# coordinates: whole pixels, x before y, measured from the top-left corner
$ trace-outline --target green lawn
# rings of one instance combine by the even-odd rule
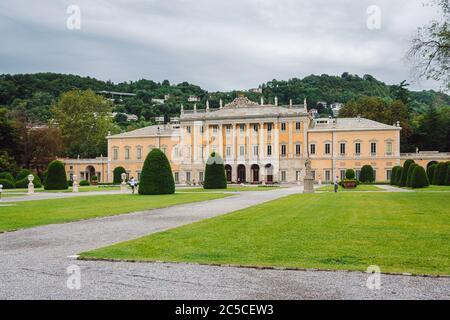
[[[120,187],[116,186],[95,186],[89,185],[91,186],[79,186],[79,192],[83,192],[100,191],[120,190]],[[58,192],[67,193],[72,192],[72,187],[67,188],[69,189],[63,190],[46,190],[43,188],[35,188],[35,192],[52,192],[50,193]],[[29,190],[26,188],[18,188],[16,189],[10,189],[4,190],[4,193],[19,192],[25,192],[25,193]]]
[[[425,188],[415,189],[411,189],[418,192],[429,192],[440,191],[438,192],[446,191],[450,192],[450,186],[446,186],[430,185],[429,187]]]
[[[202,187],[194,188],[177,188],[176,191],[179,192],[234,192],[255,191],[267,191],[269,190],[280,189],[280,187],[274,186],[228,186],[227,189],[203,189]]]
[[[356,187],[358,188],[352,189],[345,189],[342,187],[340,185],[338,191],[352,192],[353,191],[382,191],[383,189],[373,185],[360,185]],[[329,191],[334,192],[334,185],[325,185],[315,190],[318,191]]]
[[[448,206],[450,195],[442,193],[379,193],[333,193],[294,195],[226,215],[92,251],[82,254],[82,258],[129,260],[234,264],[239,265],[358,270],[366,270],[369,265],[378,265],[383,272],[402,272],[450,275],[450,211]]]
[[[112,195],[90,196],[59,199],[31,201],[17,202],[15,206],[7,207],[0,208],[0,232],[32,227],[49,224],[66,222],[99,217],[108,216],[170,206],[185,203],[209,200],[228,196],[225,194],[200,194],[182,194],[166,195],[144,196],[127,194],[121,195]]]

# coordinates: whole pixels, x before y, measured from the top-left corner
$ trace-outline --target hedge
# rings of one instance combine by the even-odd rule
[[[407,179],[406,183],[406,187],[411,187],[412,178],[413,174],[413,170],[414,170],[416,166],[419,166],[415,163],[414,163],[410,165],[408,169]]]
[[[85,180],[82,180],[79,182],[79,186],[89,186],[90,185],[89,181]]]
[[[44,188],[47,190],[63,190],[68,189],[67,179],[65,170],[64,165],[61,161],[55,160],[48,165],[47,176],[45,180]]]
[[[411,164],[415,163],[414,160],[409,159],[407,160],[406,160],[403,166],[403,168],[401,176],[399,182],[398,186],[405,187],[407,184],[407,179],[409,167]]]
[[[0,184],[3,185],[3,189],[14,189],[15,187],[15,182],[8,179],[0,179]]]
[[[373,182],[375,181],[374,172],[374,171],[371,165],[364,165],[361,169],[359,180],[364,183],[368,183]]]
[[[348,180],[354,180],[355,178],[355,171],[352,169],[347,169],[345,173],[345,178]]]
[[[429,182],[427,174],[424,168],[418,165],[415,165],[413,171],[411,179],[411,187],[414,188],[422,188],[427,187],[429,186]]]
[[[26,169],[22,169],[17,175],[15,179],[16,182],[21,181],[19,180],[24,180],[22,179],[29,177],[27,176],[33,173],[30,170]]]
[[[175,183],[170,164],[165,154],[159,149],[154,148],[147,156],[145,160],[141,174],[140,181],[138,188],[138,193],[142,195],[163,194],[173,194],[175,191]]]
[[[404,169],[400,166],[397,170],[396,176],[395,179],[395,185],[399,186],[400,184],[401,177]]]
[[[4,172],[0,173],[0,179],[4,179],[8,180],[12,182],[16,181],[15,180],[12,174],[8,172]]]
[[[16,182],[16,188],[28,188],[29,181],[27,175],[26,177]],[[40,178],[35,174],[33,174],[34,178],[33,183],[35,188],[41,188],[42,186],[42,184]]]
[[[434,164],[430,166],[427,169],[427,173],[428,179],[430,183],[431,184],[432,184],[434,177],[434,173],[437,167],[437,164]]]
[[[442,162],[441,162],[439,163],[438,163],[436,168],[434,172],[432,184],[437,185],[444,185],[447,171],[447,167],[446,163]]]
[[[396,181],[396,176],[398,172],[399,168],[401,168],[400,166],[396,166],[394,167],[393,168],[391,174],[390,184],[392,185],[396,185],[397,184]]]
[[[120,166],[118,167],[116,167],[113,171],[113,183],[116,184],[120,184],[122,181],[121,174],[126,172],[125,168],[124,168]]]
[[[446,185],[450,186],[450,164],[447,165],[447,169],[446,182],[445,180],[446,184]]]
[[[218,153],[213,152],[210,156],[206,164],[205,170],[204,189],[227,189],[227,184],[224,163],[221,157]]]

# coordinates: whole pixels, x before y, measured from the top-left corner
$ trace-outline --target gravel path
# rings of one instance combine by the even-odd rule
[[[382,275],[382,290],[369,290],[366,286],[367,274],[356,272],[337,272],[266,270],[226,267],[203,266],[187,264],[141,263],[81,261],[68,257],[81,252],[134,238],[255,205],[301,191],[299,187],[261,192],[245,192],[226,198],[200,203],[187,204],[144,212],[56,225],[51,225],[0,234],[0,299],[188,299],[314,299],[318,298],[333,299],[389,299],[393,298],[410,299],[448,299],[450,295],[450,279]],[[69,276],[65,269],[73,264],[81,267],[81,290],[69,290],[66,284]]]

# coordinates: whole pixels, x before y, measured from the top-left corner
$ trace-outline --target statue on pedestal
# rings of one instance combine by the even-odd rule
[[[77,180],[77,178],[78,180],[77,175],[73,175],[72,178],[73,183],[72,186],[72,192],[76,193],[79,192],[79,187],[78,189],[79,185]]]
[[[309,158],[308,157],[305,161],[305,171],[304,184],[304,188],[303,193],[314,193],[314,179],[312,173],[311,163],[311,159]]]
[[[121,176],[122,181],[120,186],[120,190],[122,193],[126,193],[127,191],[127,184],[125,180],[126,180],[126,173],[122,173]]]
[[[34,177],[31,173],[30,175],[28,175],[29,184],[28,185],[28,195],[34,194],[34,185],[33,183]]]

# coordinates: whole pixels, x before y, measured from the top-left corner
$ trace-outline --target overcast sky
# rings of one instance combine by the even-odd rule
[[[77,74],[117,82],[144,78],[159,81],[167,79],[173,82],[189,81],[211,91],[252,88],[272,79],[286,80],[290,78],[323,73],[339,75],[345,71],[361,75],[370,74],[390,84],[398,83],[405,79],[411,82],[414,89],[439,88],[439,84],[427,81],[415,82],[405,57],[409,42],[419,26],[426,24],[436,15],[435,9],[423,6],[423,0],[213,0],[40,0],[0,0],[0,73],[30,73],[46,71]],[[381,10],[381,29],[370,30],[367,26],[367,7],[377,5]],[[68,5],[78,5],[81,12],[81,29],[67,29]]]

